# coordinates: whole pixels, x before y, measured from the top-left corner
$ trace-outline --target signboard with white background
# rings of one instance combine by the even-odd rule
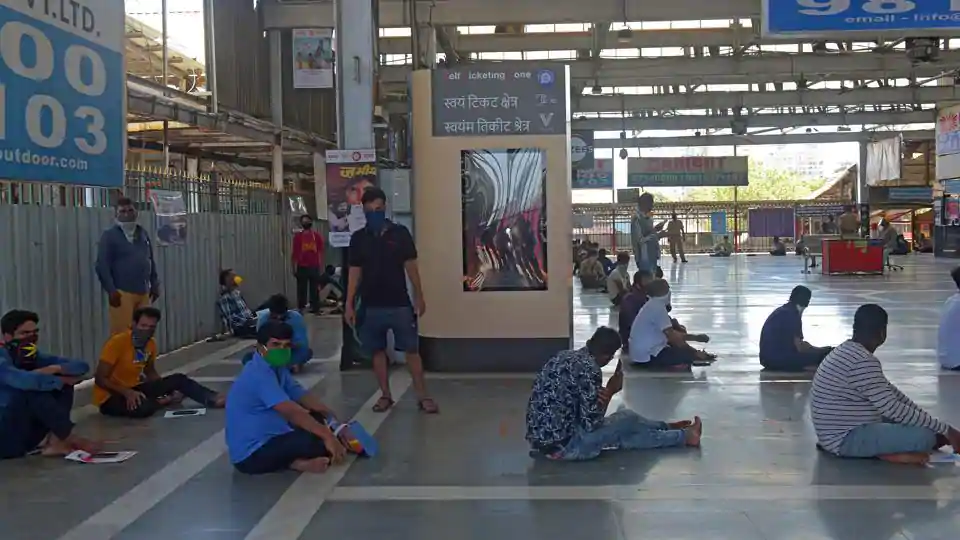
[[[113,187],[122,185],[125,141],[124,5],[122,0],[0,0],[0,155],[4,178]]]
[[[960,0],[762,0],[762,30],[764,36],[818,36],[852,32],[891,33],[901,34],[926,30],[941,30],[960,29]]]
[[[936,180],[948,180],[960,178],[960,106],[954,106],[938,110],[936,126]]]

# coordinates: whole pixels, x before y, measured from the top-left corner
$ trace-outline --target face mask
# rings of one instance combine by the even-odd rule
[[[291,362],[292,354],[292,350],[288,348],[282,349],[268,349],[263,356],[264,359],[270,366],[278,368],[288,366]]]
[[[367,227],[374,230],[378,230],[382,228],[386,220],[385,211],[381,210],[377,210],[375,211],[371,211],[365,212],[366,222]]]
[[[38,352],[35,338],[26,338],[28,339],[11,340],[4,345],[10,354],[15,365],[20,369],[29,371],[36,368],[36,360]]]
[[[235,276],[233,280],[234,285],[239,286],[240,286],[243,281],[243,279],[239,276]]]
[[[148,330],[133,328],[132,331],[132,340],[135,349],[144,349],[152,338],[154,336],[155,330]]]
[[[313,224],[312,222],[302,222],[301,225],[304,230],[309,230],[312,228]]]

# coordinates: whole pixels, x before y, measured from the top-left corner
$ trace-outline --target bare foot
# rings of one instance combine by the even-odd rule
[[[918,453],[903,453],[878,456],[880,460],[892,463],[914,465],[924,465],[929,462],[930,456],[928,453],[916,452]]]
[[[692,447],[699,447],[701,442],[702,430],[702,422],[699,416],[695,416],[692,425],[684,429],[685,433],[685,445]]]
[[[173,395],[163,396],[164,397],[157,398],[156,402],[158,406],[162,407],[166,407],[176,402]]]
[[[100,452],[103,446],[103,442],[88,439],[78,436],[73,436],[73,435],[67,439],[66,443],[70,445],[74,449],[83,451],[92,454]]]
[[[679,421],[668,423],[669,429],[684,429],[689,427],[693,425],[693,421],[686,420]]]
[[[214,397],[211,407],[217,409],[224,408],[226,403],[226,394],[218,394]]]
[[[294,374],[298,374],[303,370],[303,366],[299,364],[295,364],[290,366],[290,372]]]
[[[47,457],[63,457],[71,453],[74,449],[72,446],[61,440],[50,435],[48,442],[41,448],[41,455]]]
[[[301,473],[309,473],[320,474],[326,472],[330,464],[330,459],[325,457],[319,457],[321,458],[295,460],[291,465],[290,468]]]

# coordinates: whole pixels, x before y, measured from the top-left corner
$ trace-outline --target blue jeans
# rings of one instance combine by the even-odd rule
[[[880,422],[861,426],[850,431],[845,437],[837,453],[840,457],[863,458],[871,458],[890,454],[924,452],[930,452],[935,448],[937,441],[937,434],[933,431],[926,428],[893,423]]]
[[[649,420],[628,409],[621,409],[604,419],[602,425],[593,431],[579,430],[559,453],[559,459],[575,461],[595,459],[605,450],[637,450],[674,447],[681,447],[685,445],[685,432],[681,430],[672,430],[665,422]]]

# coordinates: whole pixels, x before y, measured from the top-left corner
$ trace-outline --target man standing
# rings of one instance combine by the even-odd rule
[[[0,459],[22,457],[39,448],[44,455],[63,456],[76,449],[95,453],[100,445],[76,435],[70,416],[74,397],[74,387],[88,371],[89,367],[84,361],[66,359],[44,354],[38,351],[37,344],[39,333],[37,313],[21,310],[12,310],[0,318],[0,334],[2,338],[0,345]]]
[[[345,319],[350,326],[358,324],[355,302],[358,292],[363,303],[363,313],[359,321],[359,335],[362,348],[371,355],[382,395],[373,408],[375,412],[384,412],[394,404],[388,380],[387,331],[393,332],[396,349],[404,352],[420,410],[429,414],[438,413],[437,403],[426,392],[422,361],[418,353],[419,338],[417,320],[426,310],[417,263],[417,250],[409,230],[405,227],[387,220],[385,216],[386,195],[380,188],[370,187],[363,193],[362,200],[367,226],[352,235],[349,250],[349,272]],[[407,287],[407,275],[413,287],[414,302],[412,306]]]
[[[846,239],[859,239],[860,219],[856,212],[856,207],[852,206],[847,206],[839,218],[839,232],[841,236]]]
[[[305,309],[309,298],[311,312],[315,314],[320,311],[320,300],[319,291],[323,266],[323,258],[325,246],[322,235],[313,230],[313,221],[311,216],[303,215],[300,221],[302,230],[293,237],[292,258],[297,285],[297,297],[298,307],[301,311]]]
[[[812,296],[811,290],[804,286],[797,286],[792,290],[788,302],[774,310],[764,323],[761,331],[759,360],[764,368],[776,371],[797,372],[816,368],[831,351],[833,347],[815,347],[804,341],[801,316],[810,303]]]
[[[686,263],[683,241],[684,241],[684,229],[683,222],[679,220],[677,214],[673,213],[670,220],[667,225],[667,230],[670,253],[674,262],[677,262],[678,254],[681,262]]]
[[[108,295],[110,330],[111,335],[123,332],[130,328],[130,324],[135,310],[147,306],[158,298],[160,293],[160,285],[150,239],[145,229],[137,224],[138,212],[130,198],[123,197],[118,200],[116,210],[116,224],[104,231],[99,242],[96,266],[96,272],[103,289]]]
[[[668,234],[662,230],[662,224],[655,227],[651,214],[654,203],[653,195],[649,193],[643,193],[639,198],[637,204],[637,212],[632,219],[631,228],[632,246],[634,250],[634,256],[638,269],[652,271],[657,267],[660,256],[659,240]]]

